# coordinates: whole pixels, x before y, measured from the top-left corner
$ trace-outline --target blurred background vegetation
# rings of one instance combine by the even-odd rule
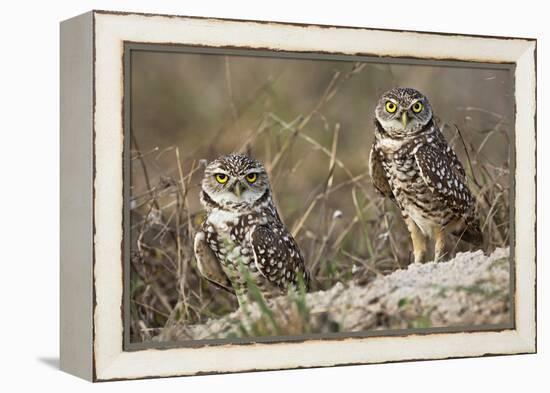
[[[336,283],[354,281],[364,286],[376,277],[407,266],[411,258],[410,240],[398,210],[374,191],[368,175],[368,156],[373,137],[373,112],[380,94],[396,85],[417,88],[428,96],[441,129],[458,154],[467,170],[472,190],[476,196],[483,230],[487,237],[485,251],[509,245],[510,162],[514,120],[513,85],[509,70],[483,67],[436,66],[177,53],[146,51],[133,51],[131,62],[131,286],[131,342],[149,341],[174,324],[194,324],[226,314],[236,308],[236,300],[230,295],[211,286],[197,275],[193,253],[193,237],[203,218],[198,196],[204,161],[232,152],[244,152],[262,161],[268,170],[276,203],[284,221],[293,233],[315,278],[315,290],[328,289]],[[468,244],[456,244],[456,251],[468,250]]]

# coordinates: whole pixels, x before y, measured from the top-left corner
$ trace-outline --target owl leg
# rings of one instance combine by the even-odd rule
[[[442,228],[435,231],[435,250],[434,261],[436,262],[444,260],[447,256],[446,244],[445,239],[445,230]]]
[[[255,293],[251,293],[250,288],[247,287],[245,283],[244,285],[236,287],[236,294],[240,309],[245,309],[254,303],[261,302],[265,303],[271,309],[273,301],[276,298],[272,292],[261,290],[263,289],[257,286]],[[261,295],[261,299],[257,297]]]
[[[276,298],[276,294],[270,291],[262,291],[262,296],[265,301],[266,305],[270,308],[273,308],[274,300]]]
[[[409,216],[405,220],[406,223],[411,236],[411,239],[413,244],[414,262],[416,263],[420,263],[424,262],[426,257],[427,247],[426,238],[418,226],[414,222]]]

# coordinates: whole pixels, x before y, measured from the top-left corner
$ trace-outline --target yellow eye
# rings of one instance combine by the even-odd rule
[[[394,102],[390,101],[388,101],[385,106],[387,112],[392,113],[396,112],[397,106]]]
[[[254,183],[257,179],[257,174],[255,173],[251,173],[246,175],[246,180],[250,183]]]
[[[413,112],[418,113],[422,111],[423,107],[422,103],[421,102],[417,102],[413,104],[412,108]]]
[[[219,174],[215,174],[215,178],[218,183],[223,184],[227,182],[228,180],[228,175],[221,173],[217,173]]]

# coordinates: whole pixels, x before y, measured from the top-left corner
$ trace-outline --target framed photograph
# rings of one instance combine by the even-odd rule
[[[61,369],[86,379],[96,381],[526,353],[536,352],[536,39],[434,33],[95,11],[61,22]]]

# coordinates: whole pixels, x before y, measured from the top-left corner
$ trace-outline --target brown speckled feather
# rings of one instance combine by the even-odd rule
[[[380,154],[373,143],[370,153],[369,164],[369,168],[370,174],[373,184],[378,191],[384,196],[389,198],[393,200],[395,199],[384,170],[382,164],[380,160]]]

